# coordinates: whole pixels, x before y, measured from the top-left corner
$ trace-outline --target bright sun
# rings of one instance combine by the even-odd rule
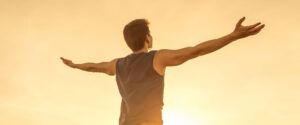
[[[172,111],[166,111],[163,113],[163,117],[164,125],[198,125],[200,124],[196,124],[192,119],[192,118],[187,115],[180,112]]]

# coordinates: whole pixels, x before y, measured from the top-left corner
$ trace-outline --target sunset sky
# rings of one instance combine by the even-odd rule
[[[31,0],[0,0],[0,125],[117,125],[120,109],[121,100],[114,77],[99,73],[92,73],[70,68],[64,65],[58,57],[64,57],[78,63],[107,61],[130,54],[131,52],[124,41],[122,31],[124,26],[133,19],[145,18],[150,21],[150,28],[154,42],[153,50],[166,49],[177,49],[195,45],[204,41],[221,37],[233,31],[236,22],[242,17],[247,17],[243,25],[249,25],[260,21],[267,26],[257,35],[236,41],[215,52],[189,61],[180,66],[167,68],[165,77],[164,114],[165,125],[300,125],[300,119],[300,0],[163,0]]]

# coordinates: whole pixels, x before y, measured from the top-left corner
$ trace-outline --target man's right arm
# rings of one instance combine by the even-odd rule
[[[248,37],[246,36],[254,35],[260,32],[260,30],[264,27],[264,23],[262,26],[260,23],[258,23],[248,26],[243,26],[241,25],[242,23],[245,19],[245,17],[244,17],[240,19],[236,25],[235,30],[231,33],[227,35],[220,38],[211,40],[204,42],[192,47],[188,47],[176,50],[169,50],[167,49],[159,50],[156,54],[154,58],[154,68],[161,74],[165,73],[164,72],[165,67],[170,66],[176,66],[181,64],[189,60],[197,57],[203,55],[213,52],[221,48],[238,39]]]
[[[63,62],[63,63],[72,68],[80,69],[81,70],[91,72],[99,72],[104,73],[108,75],[112,76],[116,74],[116,67],[115,69],[116,65],[117,59],[112,60],[112,61],[96,63],[89,62],[87,63],[76,64],[72,62],[72,61],[61,57],[61,59]]]

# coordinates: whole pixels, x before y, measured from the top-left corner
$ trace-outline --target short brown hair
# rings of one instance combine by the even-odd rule
[[[146,38],[150,31],[149,30],[148,24],[149,24],[148,20],[144,19],[136,19],[132,21],[125,26],[123,32],[124,38],[129,48],[133,51],[135,51],[139,50],[143,48],[145,43],[144,42]]]

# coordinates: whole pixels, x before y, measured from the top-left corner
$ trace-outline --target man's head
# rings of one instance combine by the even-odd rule
[[[146,49],[152,48],[152,36],[150,35],[150,31],[148,26],[149,22],[145,19],[136,19],[132,21],[125,26],[123,32],[124,38],[129,48],[134,52],[143,49],[146,44],[148,48]]]

